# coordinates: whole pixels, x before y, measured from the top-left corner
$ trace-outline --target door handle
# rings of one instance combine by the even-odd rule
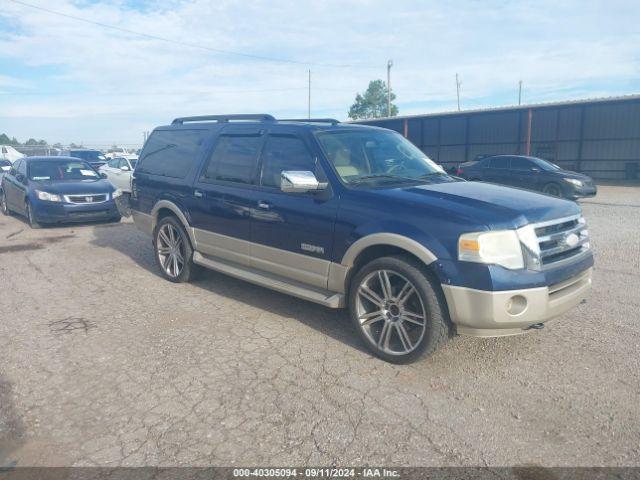
[[[262,201],[258,201],[258,208],[265,210],[269,210],[271,208],[271,204],[269,202],[260,200]]]
[[[199,190],[195,190],[194,193],[194,197],[198,198],[202,198],[204,196],[203,192]]]

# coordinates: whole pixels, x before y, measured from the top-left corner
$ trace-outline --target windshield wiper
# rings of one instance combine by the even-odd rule
[[[406,181],[419,182],[420,180],[419,178],[407,177],[400,176],[389,174],[370,174],[372,175],[367,175],[359,177],[354,180],[348,183],[352,185],[357,185],[362,183],[365,181],[374,179],[385,178],[393,180],[399,180]]]
[[[445,172],[437,171],[429,173],[420,176],[419,178],[421,179],[425,179],[432,176],[441,175],[446,175],[446,176],[450,175]]]

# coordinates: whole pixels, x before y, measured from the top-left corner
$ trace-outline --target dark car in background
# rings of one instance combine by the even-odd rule
[[[107,159],[102,152],[98,150],[88,149],[71,149],[66,152],[62,154],[70,157],[79,158],[86,161],[88,163],[95,169],[96,169],[107,163]]]
[[[589,176],[571,171],[565,170],[554,164],[541,158],[515,155],[495,155],[464,163],[459,166],[456,173],[463,178],[474,181],[482,181],[539,191],[554,196],[575,200],[579,198],[592,197],[596,195],[597,189],[593,181]]]
[[[122,193],[107,180],[101,176],[85,161],[69,157],[26,157],[16,161],[4,176],[0,185],[0,206],[4,214],[17,213],[25,216],[32,228],[37,228],[39,224],[77,222],[96,220],[120,221],[121,217],[115,199]]]

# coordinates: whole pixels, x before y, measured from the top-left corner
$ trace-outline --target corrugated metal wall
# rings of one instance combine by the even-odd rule
[[[640,98],[607,101],[586,102],[470,112],[451,113],[359,122],[389,128],[404,134],[430,157],[448,168],[481,155],[500,154],[526,154],[529,109],[532,115],[530,151],[531,155],[547,159],[567,169],[584,172],[597,179],[611,179],[640,178]]]

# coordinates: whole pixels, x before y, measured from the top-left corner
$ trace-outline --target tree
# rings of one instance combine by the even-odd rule
[[[378,79],[370,82],[368,88],[362,95],[358,93],[356,96],[355,102],[351,107],[348,113],[350,119],[361,119],[387,117],[388,109],[387,103],[388,99],[388,91],[386,83],[382,80]],[[397,106],[391,103],[391,116],[397,116],[399,111]],[[391,102],[395,100],[396,96],[391,90]]]
[[[0,134],[0,144],[6,145],[19,146],[20,144],[15,137],[14,137],[10,139],[7,135],[3,133],[4,134]]]

